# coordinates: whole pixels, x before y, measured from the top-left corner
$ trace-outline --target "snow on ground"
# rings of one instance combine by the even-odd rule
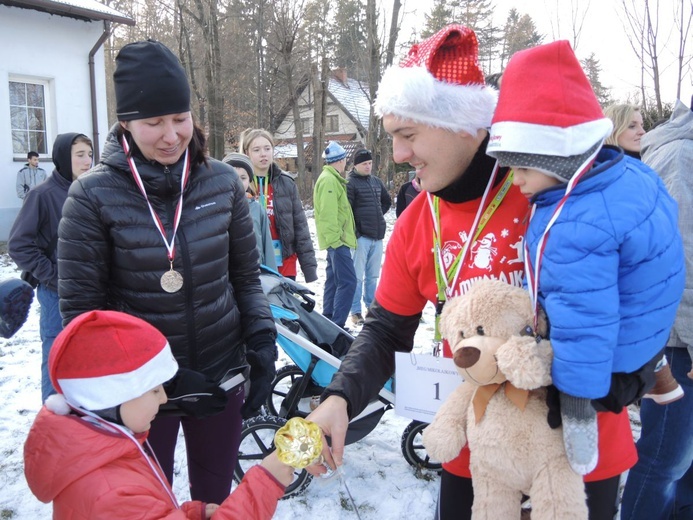
[[[39,306],[35,300],[27,324],[10,340],[0,339],[0,395],[3,401],[0,410],[0,519],[27,520],[51,517],[52,507],[41,503],[29,492],[23,474],[23,443],[40,405],[40,373],[41,345],[39,335]],[[401,436],[410,420],[396,415],[393,410],[388,410],[376,427],[362,440],[346,447],[344,477],[363,520],[390,520],[407,518],[432,519],[438,489],[438,476],[433,472],[416,470],[406,462],[401,450]],[[275,519],[316,518],[323,520],[357,519],[340,479],[325,480],[314,479],[304,494],[280,501]],[[180,501],[189,500],[184,445],[181,436],[176,457],[174,490]],[[433,330],[433,307],[429,305],[424,312],[424,317],[416,336],[415,349],[416,353],[429,353]],[[308,285],[316,294],[317,309],[321,308],[326,263],[324,252],[317,251],[319,280]],[[0,251],[0,280],[19,275],[19,271],[6,253],[6,247]],[[640,433],[637,411],[632,409],[631,416],[636,436]],[[309,211],[308,220],[315,243],[314,219]],[[284,354],[279,360],[278,367],[291,362]],[[394,212],[387,215],[390,231],[394,220]],[[303,281],[300,273],[297,281]]]
[[[39,305],[35,300],[26,324],[14,337],[8,340],[0,339],[0,395],[3,401],[0,410],[0,519],[26,520],[52,517],[52,506],[40,503],[29,491],[23,475],[23,443],[40,405],[40,375],[41,345],[39,335]],[[391,409],[386,412],[374,430],[363,439],[346,448],[344,472],[345,480],[357,505],[362,519],[431,518],[437,495],[438,478],[435,473],[417,471],[405,461],[401,451],[401,435],[411,420],[396,415]],[[314,479],[304,494],[280,502],[275,518],[279,519],[308,518],[312,517],[324,520],[357,518],[339,479],[323,481]],[[181,501],[189,499],[183,437],[177,450],[174,484],[175,493]],[[433,331],[433,307],[426,309],[426,316],[417,333],[417,352],[429,352]],[[318,311],[321,307],[326,264],[324,252],[317,251],[319,281],[307,285],[315,292]],[[0,257],[0,279],[19,276],[19,272],[3,248]],[[309,225],[315,239],[314,221],[309,213]],[[278,367],[291,361],[287,356],[282,355]],[[393,212],[388,218],[391,224],[395,218]],[[298,282],[304,281],[299,273]]]

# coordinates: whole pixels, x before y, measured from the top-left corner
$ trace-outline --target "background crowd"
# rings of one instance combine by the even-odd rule
[[[17,187],[24,204],[10,234],[9,253],[20,269],[34,276],[41,309],[42,397],[53,414],[82,419],[105,434],[114,423],[147,463],[127,470],[156,476],[131,501],[135,510],[151,499],[190,518],[235,518],[230,493],[243,419],[259,413],[275,374],[276,330],[258,278],[260,262],[295,280],[300,269],[308,285],[318,279],[315,246],[327,253],[322,313],[340,327],[363,327],[312,417],[333,440],[327,462],[341,466],[347,420],[357,415],[394,372],[394,352],[410,350],[427,301],[439,308],[480,275],[520,280],[524,266],[494,260],[513,257],[513,246],[525,239],[530,289],[553,325],[554,379],[568,457],[576,472],[584,475],[590,520],[613,518],[618,509],[620,476],[630,469],[623,496],[622,518],[668,518],[671,511],[693,515],[693,392],[689,326],[691,271],[684,281],[691,232],[689,166],[693,127],[691,110],[679,103],[670,119],[645,135],[637,106],[617,105],[602,111],[566,41],[516,53],[505,72],[497,111],[497,90],[484,85],[473,31],[455,24],[430,37],[383,77],[374,106],[393,142],[393,159],[417,169],[396,200],[398,221],[383,258],[390,194],[373,169],[373,153],[363,148],[349,156],[338,142],[325,143],[323,168],[312,194],[317,238],[314,245],[293,176],[274,163],[274,141],[265,129],[248,129],[240,136],[239,149],[218,162],[205,154],[205,137],[190,113],[190,91],[183,67],[169,49],[155,41],[133,43],[120,50],[114,75],[118,120],[108,136],[99,165],[91,165],[92,143],[81,133],[60,134],[53,145],[54,172],[43,183],[35,155],[18,174]],[[115,335],[122,329],[157,331],[159,348],[132,365],[110,367],[125,374],[144,373],[146,383],[127,399],[84,399],[80,381],[105,377],[107,359],[88,359],[94,366],[63,367],[90,327],[87,316]],[[57,488],[41,480],[44,443],[62,443],[43,409],[27,445],[27,479],[38,498],[55,503],[57,517],[89,518],[99,514],[84,496],[90,489],[98,499],[95,474],[114,462],[110,459]],[[467,449],[443,468],[435,519],[472,517],[474,492]],[[287,467],[268,457],[252,485],[264,489],[252,514],[271,517],[286,480]],[[571,305],[550,295],[572,293],[564,272],[577,251],[594,259],[601,278],[591,280],[583,267],[576,277],[592,284]],[[192,503],[180,509],[171,491],[178,431],[183,428]],[[571,89],[531,99],[523,95],[539,75],[525,74],[531,68],[572,80]],[[212,395],[194,410],[153,418],[159,405],[191,389]],[[582,230],[596,224],[579,204],[605,199],[603,240]],[[625,407],[642,398],[643,433],[635,450]],[[591,318],[590,337],[575,338],[568,323]],[[241,372],[250,382],[220,391],[218,386]],[[72,447],[83,455],[93,449],[88,436]],[[123,356],[130,344],[115,341],[113,359]],[[555,220],[553,240],[546,252],[541,244]],[[152,413],[131,402],[149,395]],[[571,119],[558,107],[577,106]],[[66,402],[59,408],[50,396],[55,393]],[[480,252],[476,239],[494,245]],[[556,119],[537,119],[548,108]],[[85,430],[78,427],[70,437],[79,438]],[[102,501],[103,513],[116,507]],[[531,139],[534,124],[543,128]]]

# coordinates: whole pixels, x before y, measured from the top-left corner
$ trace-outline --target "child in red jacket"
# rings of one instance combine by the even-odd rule
[[[58,393],[47,400],[33,424],[24,448],[25,473],[30,489],[43,502],[54,502],[53,519],[127,519],[134,518],[161,519],[270,519],[278,502],[293,479],[293,469],[279,462],[275,452],[266,457],[260,466],[252,467],[235,491],[220,505],[191,501],[179,505],[146,440],[150,424],[167,397],[162,385],[176,374],[178,366],[166,339],[157,329],[140,319],[115,311],[90,311],[74,319],[57,337],[50,353],[49,368],[51,380]]]

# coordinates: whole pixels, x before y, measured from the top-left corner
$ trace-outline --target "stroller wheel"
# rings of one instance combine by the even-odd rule
[[[239,484],[247,471],[253,466],[260,463],[262,459],[275,449],[274,442],[274,436],[277,430],[285,424],[287,420],[279,417],[265,416],[254,417],[243,422],[237,463],[234,472],[234,478]],[[286,489],[283,498],[301,494],[311,482],[312,476],[305,470],[294,470],[294,481]]]
[[[310,413],[310,396],[304,397],[295,395],[299,388],[302,380],[305,375],[303,371],[296,365],[291,364],[280,368],[271,384],[271,390],[266,403],[269,413],[274,416],[290,418],[297,415],[304,417]],[[289,411],[286,408],[287,403],[296,403]]]
[[[438,472],[442,471],[442,464],[431,459],[426,452],[422,442],[422,433],[428,423],[417,421],[412,421],[405,429],[402,436],[401,448],[405,459],[412,467],[419,469],[426,469]]]

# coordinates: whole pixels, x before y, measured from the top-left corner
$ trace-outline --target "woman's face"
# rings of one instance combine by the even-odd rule
[[[255,170],[256,175],[266,176],[273,159],[273,147],[269,140],[261,136],[259,136],[249,143],[247,154],[250,158]]]
[[[634,111],[627,128],[617,137],[617,142],[620,147],[627,151],[640,153],[641,148],[641,137],[645,134],[645,130],[643,128],[643,120],[639,111]]]
[[[153,160],[163,165],[171,165],[176,163],[182,156],[188,147],[192,138],[194,128],[191,112],[172,114],[144,119],[120,122],[121,126],[130,132],[134,140],[144,157],[148,160]]]
[[[71,152],[71,163],[73,175],[73,180],[75,180],[81,175],[87,171],[92,167],[92,160],[93,152],[91,146],[83,142],[77,142],[72,145]]]

